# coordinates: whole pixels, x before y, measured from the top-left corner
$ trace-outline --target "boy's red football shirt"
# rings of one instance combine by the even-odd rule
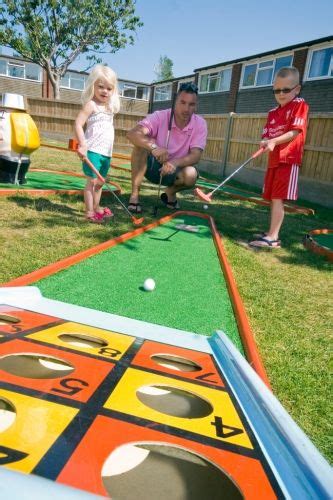
[[[268,163],[268,167],[273,168],[282,163],[291,165],[293,164],[300,165],[302,161],[308,118],[308,113],[309,107],[303,98],[295,97],[291,102],[282,107],[279,106],[269,111],[266,124],[263,130],[262,139],[272,139],[292,130],[298,130],[301,132],[291,141],[283,144],[277,145],[269,155]]]

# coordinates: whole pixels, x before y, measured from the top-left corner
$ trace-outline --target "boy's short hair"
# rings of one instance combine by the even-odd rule
[[[275,78],[280,77],[280,78],[284,78],[290,76],[292,76],[297,84],[299,84],[300,77],[299,76],[299,70],[295,67],[292,66],[288,67],[283,67],[278,70],[275,76]]]

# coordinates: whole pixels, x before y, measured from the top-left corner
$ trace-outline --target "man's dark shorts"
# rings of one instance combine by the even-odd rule
[[[152,155],[148,155],[147,162],[147,170],[145,176],[149,181],[155,184],[159,184],[160,180],[160,169],[162,168],[162,164],[155,159]],[[162,178],[162,186],[171,186],[174,184],[178,174],[181,169],[178,167],[174,173],[165,175]]]

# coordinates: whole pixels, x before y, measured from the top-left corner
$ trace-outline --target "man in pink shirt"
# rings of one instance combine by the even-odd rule
[[[144,177],[155,184],[159,184],[162,173],[162,185],[166,186],[165,192],[161,196],[162,202],[170,209],[179,209],[176,193],[182,190],[193,188],[199,175],[195,166],[199,161],[206,143],[207,133],[207,126],[205,120],[195,113],[197,104],[198,90],[194,83],[184,83],[180,87],[176,97],[168,144],[167,143],[169,122],[171,113],[171,109],[157,111],[149,115],[128,132],[127,136],[134,146],[131,159],[132,173],[132,191],[128,208],[132,213],[141,213],[142,209],[139,200],[140,187]]]

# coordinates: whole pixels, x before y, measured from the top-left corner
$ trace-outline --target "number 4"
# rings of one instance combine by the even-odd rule
[[[241,429],[223,424],[223,421],[221,417],[217,416],[216,415],[214,422],[211,422],[211,426],[212,424],[216,429],[215,428],[216,434],[216,436],[222,438],[229,438],[243,433],[244,431]]]

